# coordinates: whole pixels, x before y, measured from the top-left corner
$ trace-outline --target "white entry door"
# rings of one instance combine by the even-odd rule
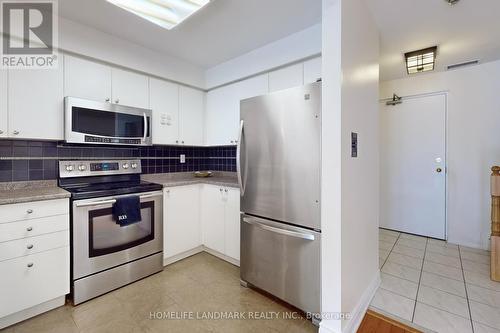
[[[409,233],[442,239],[446,239],[446,95],[433,95],[404,99],[402,104],[394,106],[388,106],[384,103],[381,107],[381,128],[380,183],[381,195],[380,202],[381,206],[380,227]]]

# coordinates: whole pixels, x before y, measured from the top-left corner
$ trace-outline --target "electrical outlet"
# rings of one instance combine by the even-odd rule
[[[186,158],[184,154],[181,154],[180,157],[180,163],[186,163]]]

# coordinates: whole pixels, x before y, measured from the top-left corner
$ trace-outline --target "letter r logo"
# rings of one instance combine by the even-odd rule
[[[53,2],[22,2],[2,1],[2,29],[5,34],[2,45],[3,49],[3,54],[51,54],[53,50]]]

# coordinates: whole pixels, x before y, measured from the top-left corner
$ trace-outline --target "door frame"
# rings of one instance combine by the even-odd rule
[[[444,96],[445,100],[445,126],[444,130],[445,134],[445,163],[444,167],[445,173],[445,229],[444,231],[445,241],[448,241],[448,215],[449,200],[448,181],[448,169],[449,171],[448,163],[449,151],[448,146],[449,138],[448,119],[449,97],[449,90],[443,90],[441,91],[436,91],[432,92],[409,95],[398,95],[402,100],[403,104],[405,100],[417,99],[420,98],[436,96]],[[385,103],[392,100],[392,97],[386,98],[379,99],[379,103]]]

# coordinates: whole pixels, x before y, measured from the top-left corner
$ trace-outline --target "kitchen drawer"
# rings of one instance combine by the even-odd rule
[[[0,274],[0,316],[3,317],[64,295],[69,294],[69,283],[70,279],[69,272],[69,247],[65,247],[36,254],[0,262],[0,272],[8,272],[8,274]]]
[[[35,219],[19,221],[7,223],[0,223],[0,244],[3,242],[46,234],[70,229],[69,228],[69,215],[56,215],[58,216],[53,216]]]
[[[31,202],[7,205],[0,205],[0,224],[15,221],[30,219],[34,219],[42,217],[52,216],[56,215],[69,214],[69,199],[59,199],[53,200]]]
[[[0,243],[0,262],[10,259],[16,258],[46,251],[62,247],[66,247],[69,246],[69,230],[53,233],[6,242]]]

